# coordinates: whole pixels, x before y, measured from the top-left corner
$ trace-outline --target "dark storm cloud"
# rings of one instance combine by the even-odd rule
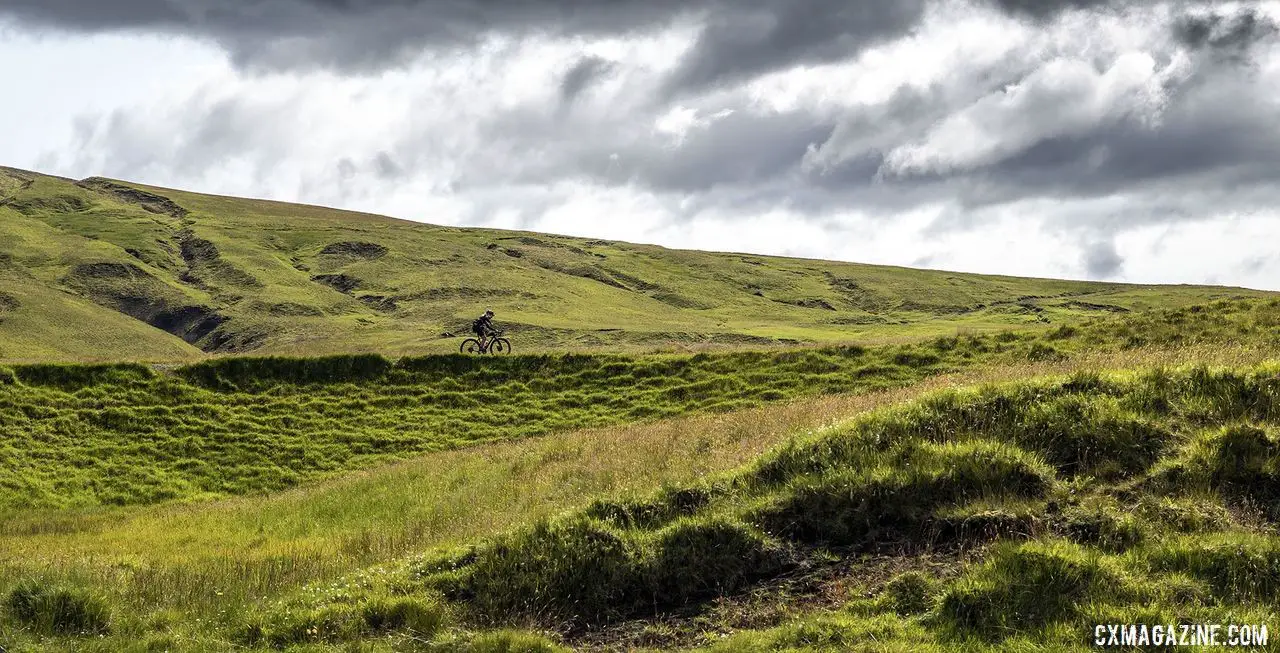
[[[909,32],[921,19],[930,0],[458,0],[119,0],[111,3],[88,0],[4,0],[0,5],[0,19],[11,17],[24,24],[64,29],[92,31],[128,29],[153,30],[211,38],[226,47],[237,64],[251,68],[333,68],[347,70],[372,70],[401,64],[428,48],[472,45],[491,33],[528,34],[620,35],[686,20],[697,20],[702,29],[665,88],[667,96],[730,83],[794,65],[847,59],[869,46]],[[1013,15],[1047,18],[1066,10],[1151,4],[1151,0],[988,0],[988,4]],[[569,100],[605,72],[599,60],[584,60],[566,76],[561,90]],[[1188,27],[1189,37],[1230,40],[1231,35],[1196,37],[1202,32],[1214,33],[1215,26]]]
[[[1126,3],[1115,0],[992,0],[992,4],[1010,14],[1028,16],[1041,19],[1050,17],[1068,10],[1084,10],[1105,8],[1118,5],[1133,4],[1141,4],[1140,0],[1130,0]]]
[[[670,82],[670,90],[677,91],[733,82],[790,65],[846,59],[882,39],[903,34],[920,21],[926,4],[924,0],[777,0],[736,4],[711,15],[693,49]]]
[[[1114,277],[1120,273],[1124,266],[1124,259],[1117,251],[1114,242],[1108,241],[1094,243],[1086,247],[1083,258],[1084,270],[1091,279],[1106,279]]]
[[[167,24],[178,24],[188,21],[188,13],[169,0],[127,0],[115,2],[97,2],[82,0],[6,0],[0,6],[0,16],[11,16],[37,23],[80,30],[103,30],[123,28],[143,28]]]
[[[834,61],[852,56],[869,45],[904,33],[919,22],[927,0],[571,0],[197,0],[122,0],[110,3],[87,0],[4,0],[0,5],[0,18],[16,17],[21,24],[82,31],[133,29],[181,33],[215,40],[229,51],[237,65],[254,69],[329,68],[345,70],[372,70],[402,64],[428,48],[472,45],[491,33],[524,34],[622,35],[684,21],[698,21],[702,30],[668,86],[668,94],[727,83],[800,63]],[[564,97],[569,100],[607,70],[600,60],[585,60],[564,78]]]
[[[1240,271],[1251,275],[1260,272],[1273,262],[1277,257],[1273,255],[1269,256],[1259,256],[1251,257],[1242,261],[1238,267]]]
[[[448,0],[119,0],[108,3],[89,0],[4,0],[0,5],[0,19],[16,18],[20,24],[78,31],[151,30],[214,39],[228,49],[237,63],[249,67],[373,69],[396,65],[426,48],[474,44],[491,33],[621,34],[662,24],[720,0]]]
[[[560,92],[562,100],[566,102],[572,102],[583,91],[606,75],[616,67],[615,63],[596,56],[586,56],[577,61],[565,74],[560,85]]]
[[[1084,133],[1042,139],[1014,155],[972,172],[970,176],[999,181],[969,195],[970,201],[977,204],[1009,201],[1031,193],[1065,199],[1096,197],[1144,188],[1161,189],[1227,188],[1265,184],[1280,179],[1280,128],[1271,109],[1270,89],[1261,88],[1239,71],[1218,70],[1213,78],[1193,78],[1183,86],[1170,89],[1167,104],[1158,121],[1151,123],[1131,118],[1099,126]]]
[[[92,31],[131,29],[181,33],[214,40],[227,49],[238,66],[255,69],[330,68],[345,70],[374,70],[403,64],[426,49],[473,45],[490,34],[621,35],[681,22],[698,21],[702,27],[691,52],[682,60],[666,91],[671,94],[734,81],[800,63],[844,59],[880,40],[905,33],[920,20],[926,0],[556,0],[160,0],[124,0],[108,3],[85,0],[6,0],[0,4],[0,19],[15,18],[22,24],[61,29]],[[585,60],[564,78],[564,98],[571,99],[606,71],[599,60]]]
[[[689,193],[725,185],[752,185],[765,181],[787,177],[797,171],[807,148],[828,138],[834,126],[802,113],[763,115],[740,112],[714,121],[708,126],[692,130],[679,145],[668,147],[648,146],[620,157],[620,167],[630,176],[657,190]]]
[[[387,180],[393,180],[401,177],[405,174],[402,167],[387,151],[381,151],[374,157],[373,164],[375,173],[380,179]]]
[[[1181,17],[1173,27],[1175,38],[1182,44],[1193,49],[1209,49],[1225,53],[1234,58],[1244,58],[1252,46],[1277,34],[1278,26],[1273,20],[1250,8],[1233,15],[1214,13],[1203,15],[1190,15]]]

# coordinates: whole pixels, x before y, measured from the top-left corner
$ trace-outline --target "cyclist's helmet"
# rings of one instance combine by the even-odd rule
[[[495,313],[491,310],[486,310],[485,313],[486,316],[492,317],[494,314]]]

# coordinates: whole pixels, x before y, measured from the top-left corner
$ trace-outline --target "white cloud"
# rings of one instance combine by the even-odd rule
[[[1123,120],[1134,119],[1147,124],[1156,123],[1164,104],[1165,88],[1179,72],[1186,70],[1185,61],[1179,58],[1161,70],[1149,53],[1131,52],[1120,56],[1104,71],[1097,71],[1087,60],[1055,58],[1021,81],[986,96],[947,118],[929,131],[922,140],[894,148],[886,157],[885,173],[899,175],[944,173],[991,164],[1020,152],[1041,141],[1052,138],[1081,135]]]
[[[687,247],[807,256],[1007,274],[1083,277],[1084,245],[1113,245],[1122,280],[1244,283],[1280,289],[1280,269],[1261,244],[1280,238],[1275,217],[1230,218],[1230,207],[1273,203],[1280,161],[1265,154],[1280,138],[1265,129],[1206,157],[1210,170],[1175,168],[1153,144],[1174,99],[1182,102],[1178,135],[1200,136],[1208,147],[1219,142],[1195,130],[1204,116],[1239,115],[1264,125],[1280,103],[1272,84],[1280,74],[1280,52],[1271,41],[1257,48],[1257,66],[1244,72],[1205,68],[1200,56],[1175,46],[1169,32],[1172,10],[1165,5],[1115,12],[1070,11],[1042,24],[1010,18],[982,2],[947,0],[935,4],[911,33],[831,63],[799,62],[748,80],[666,100],[657,93],[698,39],[698,24],[687,21],[610,37],[491,36],[475,46],[412,52],[403,66],[379,72],[247,72],[234,67],[225,53],[200,40],[148,36],[40,37],[0,30],[0,60],[30,62],[8,72],[7,87],[24,89],[0,103],[0,163],[78,177],[105,174],[163,186],[326,204],[443,224],[480,224]],[[1084,153],[1062,152],[1083,180],[1067,189],[1021,181],[997,166],[1050,140],[1083,140],[1128,124],[1125,141],[1089,141]],[[563,101],[560,82],[586,56],[610,64],[570,104]],[[1231,93],[1173,94],[1208,69]],[[974,200],[989,195],[1000,199],[993,207]]]

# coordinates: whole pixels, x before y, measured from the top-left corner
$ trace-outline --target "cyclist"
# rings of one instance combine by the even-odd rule
[[[494,315],[493,310],[486,310],[484,314],[472,322],[472,331],[476,334],[480,341],[482,350],[487,348],[489,336],[498,334],[492,323]]]

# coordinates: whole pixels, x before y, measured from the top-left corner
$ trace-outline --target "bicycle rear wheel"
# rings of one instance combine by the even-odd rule
[[[511,353],[511,345],[510,341],[504,338],[497,338],[490,342],[489,353],[495,355],[502,355]]]
[[[480,343],[476,338],[468,338],[462,342],[459,353],[468,354],[485,353]]]

